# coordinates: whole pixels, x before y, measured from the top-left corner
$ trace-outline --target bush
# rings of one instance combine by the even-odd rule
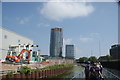
[[[54,65],[48,66],[43,68],[42,70],[46,69],[50,69],[61,68],[68,67],[72,67],[74,65],[72,64],[56,64]]]
[[[96,57],[95,56],[91,56],[91,58],[90,56],[88,60],[90,61],[94,61],[94,62],[98,61]]]
[[[15,72],[7,72],[7,75],[11,75]]]
[[[79,62],[83,62],[88,61],[88,58],[86,57],[81,57],[80,59],[79,57]]]
[[[31,68],[27,67],[28,66],[24,66],[18,71],[22,74],[27,74],[31,72]]]

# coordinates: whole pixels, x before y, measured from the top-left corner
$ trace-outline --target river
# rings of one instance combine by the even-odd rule
[[[68,79],[71,80],[76,79],[85,80],[84,67],[76,65],[69,71],[65,72],[65,73],[60,75],[56,77],[52,77],[55,78],[59,78],[60,80],[64,80]],[[104,68],[103,70],[103,74],[104,78],[108,78],[105,80],[112,80],[112,79],[116,80],[120,80],[120,79],[119,75],[114,74],[113,72],[117,72],[115,70],[112,72],[107,69]],[[111,68],[111,70],[112,70],[112,69]]]
[[[56,77],[52,77],[55,78],[59,78],[60,79],[61,77],[61,80],[67,79],[71,80],[80,78],[79,79],[85,80],[84,67],[79,66],[75,65],[70,71],[65,72],[65,73],[60,75]]]

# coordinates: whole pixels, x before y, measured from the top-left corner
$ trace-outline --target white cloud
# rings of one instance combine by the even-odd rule
[[[87,37],[80,37],[80,41],[82,42],[86,42],[93,41],[93,38]]]
[[[38,23],[37,26],[40,27],[47,27],[51,26],[51,24],[43,23]]]
[[[77,58],[77,59],[83,56],[80,55],[83,53],[81,49],[81,48],[76,46],[75,49],[75,58]]]
[[[74,18],[83,16],[87,16],[94,11],[94,7],[92,5],[88,4],[87,5],[84,1],[84,3],[78,2],[60,2],[60,0],[57,0],[57,2],[50,2],[44,3],[42,9],[39,10],[41,14],[45,16],[45,17],[53,20],[60,21],[64,19]]]
[[[100,36],[100,33],[90,33],[90,36],[93,37]]]
[[[63,39],[63,44],[67,45],[65,44],[71,44],[72,43],[72,39],[68,38],[69,39]]]
[[[73,44],[72,43],[73,40],[70,38],[66,39],[63,39],[63,56],[65,56],[65,45],[69,44]]]
[[[25,24],[29,22],[31,18],[32,17],[24,17],[22,18],[18,17],[17,19],[19,22],[19,24]]]

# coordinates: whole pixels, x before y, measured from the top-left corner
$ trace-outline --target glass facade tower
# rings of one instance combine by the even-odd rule
[[[50,56],[53,57],[62,57],[62,53],[63,41],[63,33],[62,28],[52,28],[51,31],[50,44]]]
[[[66,58],[69,58],[74,59],[74,45],[66,45]]]

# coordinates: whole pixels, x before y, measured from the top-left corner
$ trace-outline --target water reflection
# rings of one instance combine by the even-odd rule
[[[75,66],[70,70],[68,71],[63,74],[56,77],[54,78],[60,78],[64,79],[68,78],[72,80],[72,79],[77,78],[85,79],[83,78],[85,78],[84,69],[83,67],[79,66]]]

